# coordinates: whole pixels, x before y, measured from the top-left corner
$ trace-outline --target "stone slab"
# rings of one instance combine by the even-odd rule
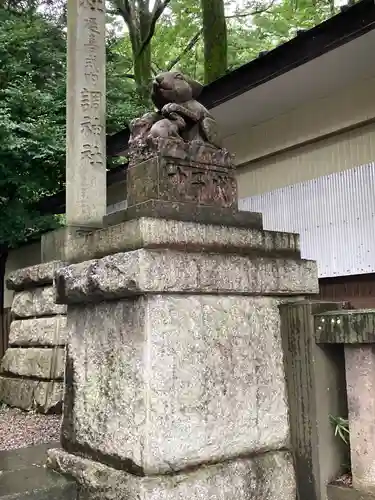
[[[49,465],[64,474],[68,474],[76,478],[80,486],[80,499],[85,500],[179,500],[183,499],[200,500],[295,500],[296,496],[293,465],[290,454],[286,452],[270,453],[247,459],[241,459],[220,464],[202,467],[188,473],[151,477],[138,477],[83,458],[68,454],[61,450],[49,450]]]
[[[144,217],[152,218],[157,218],[187,222],[191,222],[223,226],[263,229],[262,214],[245,211],[239,211],[236,209],[198,205],[193,203],[175,203],[156,200],[149,200],[149,201],[132,206],[116,214],[106,216],[103,223],[107,226],[117,224],[121,222]]]
[[[3,472],[0,471],[0,500],[73,500],[77,499],[77,486],[75,482],[55,472],[43,467],[33,466],[22,470]]]
[[[356,310],[348,310],[327,312],[323,314],[315,315],[314,319],[316,343],[324,344],[375,344],[375,309],[368,309],[362,310],[358,309]]]
[[[218,461],[263,450],[275,450],[289,446],[289,432],[278,306],[279,300],[272,298],[202,296],[153,295],[132,300],[69,307],[70,340],[68,348],[63,426],[63,442],[66,449],[85,453],[111,464],[130,463],[136,472],[150,474],[171,472],[209,461]]]
[[[336,485],[328,485],[327,490],[327,496],[328,500],[375,500],[375,493],[374,495],[357,490],[351,487],[344,487]]]
[[[0,401],[12,407],[15,407],[26,411],[35,410],[41,413],[46,413],[50,412],[61,413],[64,388],[63,382],[49,382],[19,378],[15,378],[0,376]]]
[[[9,345],[13,347],[20,346],[32,347],[33,346],[62,346],[66,344],[67,338],[67,320],[66,316],[58,315],[57,316],[15,320],[11,322],[9,336]]]
[[[150,218],[146,217],[121,223],[71,240],[67,248],[67,255],[69,262],[82,262],[93,258],[97,258],[116,253],[144,248],[166,248],[178,250],[224,253],[233,253],[265,255],[271,255],[275,257],[300,257],[299,235],[289,233],[266,231],[262,230],[200,224],[189,222]],[[117,212],[113,216],[120,218],[121,214]]]
[[[17,270],[9,274],[6,283],[7,288],[11,290],[18,291],[42,285],[52,284],[55,271],[60,267],[67,265],[61,261],[53,261],[28,267]]]
[[[288,259],[254,258],[243,256],[178,252],[174,251],[136,250],[136,251],[111,255],[98,260],[93,260],[58,269],[55,276],[57,303],[76,303],[138,295],[146,293],[198,293],[221,294],[262,295],[297,295],[318,293],[317,267],[314,261]]]
[[[47,450],[59,447],[59,442],[53,442],[30,446],[24,448],[15,449],[9,450],[0,450],[0,471],[4,472],[7,471],[18,471],[22,469],[28,468],[31,466],[43,466],[46,464]]]
[[[55,289],[52,285],[47,287],[41,287],[29,290],[25,290],[17,293],[14,296],[11,310],[14,317],[19,318],[38,317],[65,314],[66,312],[66,306],[57,304],[55,302]]]
[[[11,348],[7,349],[1,361],[0,368],[0,372],[5,373],[11,373],[18,376],[25,377],[34,377],[40,379],[50,380],[63,379],[64,375],[65,352],[64,348]]]

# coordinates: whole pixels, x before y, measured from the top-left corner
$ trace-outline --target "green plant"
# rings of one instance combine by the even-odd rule
[[[347,418],[346,419],[339,416],[335,416],[329,415],[330,422],[334,427],[335,436],[339,436],[342,441],[347,445],[349,444],[349,422]]]

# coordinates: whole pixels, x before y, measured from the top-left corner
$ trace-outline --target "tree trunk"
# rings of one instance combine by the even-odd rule
[[[150,31],[151,21],[151,14],[147,11],[143,11],[139,6],[137,23],[133,20],[127,23],[131,42],[134,70],[134,78],[139,94],[146,103],[149,98],[152,74],[151,69],[151,40],[145,45],[144,45]]]
[[[227,69],[227,31],[223,0],[201,0],[201,4],[203,21],[204,60],[204,67],[205,83],[209,83],[217,79],[225,73]]]
[[[134,77],[137,88],[140,96],[146,103],[149,98],[150,94],[150,87],[152,75],[151,74],[151,46],[149,43],[143,50],[140,54],[138,54],[141,45],[137,43],[137,51],[133,51],[134,69]]]

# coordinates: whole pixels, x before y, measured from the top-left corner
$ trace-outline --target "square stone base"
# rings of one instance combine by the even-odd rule
[[[121,467],[121,463],[132,463],[140,475],[171,473],[209,462],[219,462],[233,458],[287,447],[289,443],[289,430],[278,307],[278,300],[271,298],[235,296],[193,295],[151,295],[130,300],[104,302],[68,307],[71,339],[67,350],[66,385],[62,434],[64,448],[72,453],[81,452],[95,459],[100,456],[102,461],[112,466]]]
[[[200,467],[194,471],[172,475],[144,477],[136,476],[123,471],[117,470],[99,463],[73,455],[61,450],[49,450],[49,466],[62,473],[74,477],[80,486],[80,500],[179,500],[183,499],[196,500],[295,500],[296,496],[294,473],[291,455],[287,452],[266,453],[253,458],[239,459],[224,463]]]

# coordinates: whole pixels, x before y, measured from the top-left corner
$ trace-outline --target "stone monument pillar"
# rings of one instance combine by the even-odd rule
[[[66,211],[67,225],[74,227],[101,227],[103,217],[106,212],[106,163],[105,102],[105,0],[68,0],[68,41],[67,64],[67,150],[66,173]]]
[[[80,485],[80,498],[87,500],[175,500],[185,498],[192,500],[295,500],[295,475],[290,451],[289,428],[278,303],[291,297],[314,294],[319,292],[315,262],[300,259],[298,235],[263,231],[260,215],[237,211],[237,189],[231,155],[210,141],[188,140],[173,136],[162,137],[166,129],[175,130],[172,115],[171,123],[160,120],[152,133],[148,124],[146,140],[132,142],[131,163],[128,173],[128,212],[124,222],[70,241],[68,253],[71,264],[56,271],[55,282],[58,303],[67,304],[69,343],[67,351],[62,449],[49,451],[49,466],[74,477]]]
[[[70,241],[80,234],[86,234],[103,226],[103,219],[106,214],[106,96],[105,37],[105,0],[68,0],[67,88],[66,153],[66,227],[42,235],[41,244],[41,260],[43,264],[53,261],[65,261],[66,250]]]

